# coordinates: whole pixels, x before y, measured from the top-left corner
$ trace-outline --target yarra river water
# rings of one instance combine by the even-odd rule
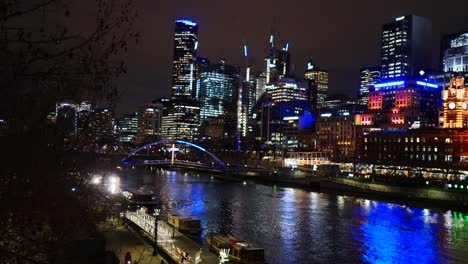
[[[183,214],[197,217],[202,220],[203,238],[211,231],[229,233],[264,248],[267,263],[453,263],[468,263],[468,209],[463,213],[455,210],[431,208],[432,209],[419,208],[356,197],[291,188],[271,186],[251,183],[240,183],[219,181],[208,175],[198,175],[198,173],[158,170],[151,172],[140,172],[140,182],[153,189],[163,202],[163,211],[170,208]]]

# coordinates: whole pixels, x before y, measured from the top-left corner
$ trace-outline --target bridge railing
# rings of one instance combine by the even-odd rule
[[[198,167],[211,168],[220,168],[220,165],[213,162],[207,163],[203,163],[199,161],[198,162],[185,160],[174,160],[173,164],[170,160],[164,159],[166,160],[137,160],[132,162],[126,161],[122,162],[123,165],[157,165],[161,164],[168,165],[172,163],[172,164],[177,165],[186,165]]]

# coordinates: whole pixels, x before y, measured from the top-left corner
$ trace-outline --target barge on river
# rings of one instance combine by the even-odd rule
[[[181,215],[176,213],[172,212],[168,214],[168,224],[177,229],[181,232],[187,235],[192,236],[197,236],[201,233],[201,228],[200,219],[195,218]]]
[[[255,245],[249,242],[244,241],[237,238],[229,235],[215,234],[210,234],[206,236],[206,241],[210,248],[217,253],[219,253],[220,249],[229,249],[229,259],[239,263],[246,264],[265,264],[264,253],[264,249],[256,247]]]

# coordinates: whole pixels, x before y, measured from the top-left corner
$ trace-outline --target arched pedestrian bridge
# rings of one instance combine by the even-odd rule
[[[133,151],[121,160],[121,164],[124,166],[165,166],[174,165],[188,167],[208,168],[215,169],[225,169],[226,167],[225,163],[216,156],[202,147],[194,143],[182,140],[161,140],[143,146]]]

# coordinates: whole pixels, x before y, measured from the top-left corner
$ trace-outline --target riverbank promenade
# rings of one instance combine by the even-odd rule
[[[214,264],[219,263],[219,257],[207,249],[203,249],[201,245],[190,239],[172,227],[164,221],[158,220],[157,229],[157,246],[163,256],[173,263],[193,263]],[[140,210],[135,212],[127,211],[125,215],[126,220],[141,230],[146,239],[151,240],[154,244],[154,232],[155,220],[154,216],[148,214]]]

